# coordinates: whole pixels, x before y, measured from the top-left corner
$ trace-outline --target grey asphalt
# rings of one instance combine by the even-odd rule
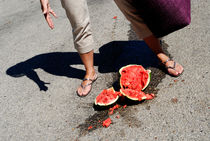
[[[164,38],[165,43],[169,46],[164,49],[178,62],[184,66],[184,74],[177,78],[165,75],[155,64],[154,54],[153,56],[141,41],[130,41],[138,39],[131,28],[130,23],[125,19],[112,0],[88,0],[89,9],[96,46],[95,53],[95,67],[98,72],[99,78],[94,84],[92,91],[87,97],[83,98],[78,97],[75,92],[79,84],[84,73],[84,68],[73,46],[71,28],[64,11],[59,1],[51,1],[51,6],[58,15],[58,19],[53,19],[55,26],[54,30],[49,29],[43,17],[40,8],[39,0],[0,0],[0,117],[0,141],[117,141],[204,141],[210,140],[210,124],[209,115],[210,105],[209,101],[210,89],[210,0],[192,0],[192,23],[183,29],[173,33]],[[108,128],[102,127],[98,120],[103,120],[108,118],[107,110],[99,110],[93,106],[95,97],[104,89],[111,87],[118,78],[117,70],[121,63],[135,63],[135,61],[143,63],[148,62],[144,65],[152,69],[152,80],[150,88],[156,95],[155,99],[136,104],[130,104],[124,110],[121,106],[114,114],[110,116],[113,122]],[[140,54],[145,55],[144,51],[149,54],[142,58]],[[126,55],[129,48],[134,48],[129,50],[131,55]],[[89,125],[94,127],[88,131]],[[112,18],[117,15],[117,20]],[[118,114],[120,118],[115,118]]]

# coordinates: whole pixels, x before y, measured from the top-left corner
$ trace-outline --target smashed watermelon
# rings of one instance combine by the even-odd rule
[[[95,105],[106,106],[110,105],[114,103],[118,100],[119,96],[119,92],[115,92],[114,88],[112,87],[113,88],[105,89],[96,97],[95,101]]]
[[[150,70],[146,70],[140,65],[126,65],[128,66],[122,67],[119,71],[119,72],[121,75],[120,80],[120,84],[121,88],[128,89],[130,89],[140,91],[144,90],[148,85],[150,81],[150,75],[151,71]]]
[[[103,106],[107,106],[112,104],[116,102],[118,100],[119,96],[124,96],[130,99],[135,101],[148,100],[153,99],[155,95],[153,94],[146,94],[143,92],[142,92],[148,85],[150,81],[150,76],[151,72],[150,70],[146,70],[140,65],[128,65],[124,67],[122,67],[119,71],[120,75],[121,73],[120,81],[120,85],[121,87],[120,92],[115,92],[114,88],[113,87],[108,89],[103,90],[96,98],[95,101],[95,105]],[[111,115],[113,112],[112,110]]]
[[[150,81],[150,77],[151,72],[150,70],[146,70],[140,65],[128,65],[124,67],[122,67],[119,71],[119,72],[121,75],[120,80],[120,84],[121,88],[120,91],[122,94],[123,95],[132,100],[137,101],[153,99],[154,98],[154,94],[146,94],[143,92],[141,91],[143,90],[147,87]]]

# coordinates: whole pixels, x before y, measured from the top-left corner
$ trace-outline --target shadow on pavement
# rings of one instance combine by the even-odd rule
[[[151,76],[151,80],[149,86],[143,91],[146,93],[152,93],[157,94],[158,91],[157,86],[162,80],[166,74],[163,70],[165,69],[158,67],[158,61],[156,57],[143,41],[115,41],[107,44],[101,47],[99,51],[101,59],[99,64],[95,64],[99,66],[99,72],[103,73],[108,72],[118,72],[119,68],[126,65],[131,64],[138,64],[143,65],[146,69],[150,69],[152,71]],[[137,102],[131,101],[127,99],[120,99],[112,105],[106,107],[93,105],[93,109],[97,112],[85,119],[84,123],[78,125],[79,133],[78,137],[84,136],[90,132],[102,127],[102,122],[109,117],[109,108],[113,107],[116,104],[120,105],[120,108],[114,111],[118,113],[118,116],[122,117],[124,124],[126,124],[130,127],[138,128],[141,127],[142,123],[139,119],[134,116],[137,110],[135,106],[144,102],[145,109],[150,110],[150,106],[148,105],[148,101],[143,101]],[[117,92],[120,88],[119,83],[119,73],[113,73],[114,81],[112,85]],[[167,55],[171,56],[167,50],[168,46],[164,41],[162,46],[164,51]],[[124,108],[124,105],[127,105],[127,108]],[[89,127],[92,127],[92,129],[88,130]],[[128,33],[132,35],[134,33]]]
[[[94,53],[94,66],[98,66],[98,73],[108,73],[113,72],[113,77],[116,77],[112,85],[117,91],[119,87],[119,77],[118,70],[123,66],[130,64],[138,64],[143,66],[147,69],[152,70],[150,85],[145,89],[144,93],[153,93],[157,94],[158,89],[157,91],[156,87],[165,76],[165,72],[161,71],[158,65],[158,60],[151,50],[147,46],[143,41],[114,41],[104,45],[99,49],[99,53]],[[85,71],[80,69],[74,68],[70,65],[81,65],[82,63],[79,56],[77,52],[53,52],[51,53],[41,54],[33,57],[25,61],[19,63],[9,68],[6,72],[9,76],[16,77],[26,76],[33,81],[39,86],[40,90],[47,91],[48,88],[45,84],[49,84],[41,80],[35,70],[36,69],[42,69],[47,72],[54,75],[60,76],[64,76],[72,78],[82,79],[85,74]],[[79,129],[79,136],[83,136],[92,131],[98,128],[101,128],[102,126],[101,122],[105,120],[108,116],[108,108],[103,109],[93,106],[94,110],[97,111],[95,114],[87,118],[84,123],[77,126]],[[129,103],[129,101],[125,101],[122,103],[118,102],[121,106],[126,104],[129,106],[125,109],[121,107],[118,111],[125,121],[130,126],[139,127],[141,122],[139,120],[129,116],[129,115],[133,115],[132,111],[136,111],[132,105],[140,104],[138,103]],[[167,45],[163,49],[167,54]],[[91,130],[87,130],[90,126],[94,126]]]
[[[17,77],[26,76],[33,81],[39,86],[40,90],[46,91],[48,90],[47,83],[40,79],[38,75],[34,69],[43,69],[44,71],[54,75],[60,76],[64,76],[72,78],[82,79],[85,74],[85,71],[80,69],[74,68],[70,65],[75,65],[82,64],[79,56],[77,52],[53,52],[51,53],[41,54],[33,57],[25,61],[19,63],[11,67],[5,72],[9,75],[13,77]],[[145,68],[152,67],[158,67],[158,62],[156,57],[143,41],[114,41],[104,45],[99,49],[99,53],[94,53],[94,61],[95,59],[94,65],[98,67],[98,71],[101,73],[117,72],[123,66],[130,64],[142,64]]]
[[[77,53],[61,52],[55,52],[51,53],[41,54],[33,57],[23,62],[21,62],[9,68],[6,72],[9,75],[13,77],[17,77],[26,76],[30,79],[32,80],[39,86],[40,90],[47,91],[48,88],[47,87],[45,82],[41,80],[40,79],[35,70],[36,69],[42,69],[47,72],[54,75],[71,77],[72,78],[77,78],[82,79],[82,78],[85,73],[85,71],[71,67],[70,65],[75,64],[82,64]]]

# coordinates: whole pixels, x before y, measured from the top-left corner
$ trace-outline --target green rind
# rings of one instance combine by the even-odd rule
[[[104,106],[112,105],[114,103],[118,100],[119,96],[117,96],[117,98],[113,100],[113,101],[108,104],[100,103],[96,103],[96,98],[95,101],[95,105]]]
[[[142,100],[144,100],[148,97],[144,96],[146,97],[142,97]]]
[[[145,90],[148,85],[149,85],[151,78],[151,70],[147,70],[149,74],[149,77],[146,84],[142,90],[143,92],[144,88]]]
[[[121,78],[120,80],[120,87],[123,88],[122,84],[121,83]]]
[[[123,95],[129,99],[136,101],[138,101],[138,98],[134,98],[130,97],[124,93],[123,93],[121,89],[120,90],[120,91],[122,94]]]
[[[124,93],[122,92],[121,88],[120,91],[122,94],[123,95],[132,100],[137,101],[138,101],[138,98],[132,98],[128,96]]]

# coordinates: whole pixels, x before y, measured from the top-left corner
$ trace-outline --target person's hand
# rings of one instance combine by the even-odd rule
[[[40,0],[42,11],[47,22],[50,28],[53,29],[54,27],[54,25],[50,15],[51,13],[56,19],[57,17],[55,13],[51,8],[49,2],[49,0]]]

